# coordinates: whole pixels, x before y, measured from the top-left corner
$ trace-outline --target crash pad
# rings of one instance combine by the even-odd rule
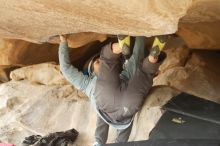
[[[220,140],[220,125],[218,124],[202,120],[184,115],[169,111],[166,111],[159,120],[158,122],[149,135],[149,139],[213,139]]]
[[[186,139],[182,139],[180,140],[154,140],[138,141],[123,143],[111,144],[107,144],[101,146],[219,146],[220,144],[220,140],[198,140]]]
[[[171,111],[185,115],[199,119],[211,122],[218,124],[220,124],[220,104],[197,97],[186,93],[182,93],[172,98],[168,103],[163,106],[163,110],[164,109],[168,111]]]

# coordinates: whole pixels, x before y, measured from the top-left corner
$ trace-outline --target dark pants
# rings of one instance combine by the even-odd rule
[[[153,64],[149,62],[148,58],[144,58],[145,41],[146,37],[136,37],[133,54],[126,65],[125,69],[122,71],[122,66],[120,60],[120,54],[114,54],[111,49],[111,44],[107,45],[102,49],[100,58],[101,62],[99,73],[97,78],[95,94],[96,98],[96,103],[99,109],[106,113],[114,123],[121,122],[125,119],[132,118],[135,114],[140,109],[147,94],[153,83],[153,75],[158,69],[162,61],[162,59],[157,63]],[[108,135],[108,130],[109,126],[102,119],[98,117],[95,137],[97,142],[101,144],[106,143]],[[131,131],[132,125],[126,129],[118,130],[118,134],[115,142],[126,142],[128,139]]]
[[[102,118],[97,115],[96,129],[95,134],[95,138],[96,142],[98,142],[100,144],[105,144],[107,140],[108,137],[109,125],[102,120]],[[132,128],[132,124],[133,125],[132,123],[128,128],[121,130],[117,130],[117,135],[115,141],[116,143],[123,142],[127,142],[129,138]]]

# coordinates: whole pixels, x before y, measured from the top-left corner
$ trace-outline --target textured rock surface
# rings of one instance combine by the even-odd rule
[[[176,32],[179,24],[179,29],[178,34],[184,38],[190,48],[209,49],[216,49],[220,48],[219,39],[220,37],[218,28],[220,19],[220,5],[219,0],[183,0],[185,1],[171,0],[166,1],[160,0],[144,0],[138,1],[132,0],[127,3],[123,0],[113,0],[109,2],[102,2],[95,0],[88,0],[80,2],[76,0],[66,0],[60,1],[56,0],[52,2],[49,0],[20,1],[14,0],[9,1],[5,0],[1,0],[0,7],[0,38],[6,38],[21,39],[33,42],[47,42],[58,43],[58,40],[53,38],[59,34],[74,34],[72,38],[82,39],[87,43],[93,39],[102,41],[107,36],[100,34],[95,34],[89,33],[85,35],[78,32],[94,32],[108,34],[119,34],[142,35],[148,36],[174,33]],[[73,48],[81,46],[81,40],[78,40],[78,44],[71,40],[70,44]]]
[[[82,47],[83,46],[94,41],[97,41],[102,42],[106,40],[107,39],[107,35],[103,34],[101,34],[88,32],[86,33],[80,33],[72,34],[68,35],[68,40],[69,44],[68,42],[69,47],[74,48]],[[55,37],[51,37],[48,41],[48,42],[56,44],[59,44],[60,40],[59,36],[53,36]]]
[[[31,82],[23,81],[15,82],[14,80],[0,85],[0,115],[1,119],[0,126],[0,140],[6,142],[12,142],[19,146],[21,145],[21,141],[27,136],[34,134],[40,134],[44,135],[51,132],[61,131],[76,127],[80,134],[76,142],[77,146],[92,146],[96,122],[96,113],[88,100],[81,100],[76,103],[77,92],[70,85],[60,86],[50,86],[29,84]],[[161,115],[160,106],[173,96],[178,94],[179,92],[168,87],[155,87],[151,92],[144,104],[143,108],[138,115],[136,115],[132,132],[129,140],[142,140],[147,139],[149,132],[154,126]],[[113,142],[116,132],[114,129],[110,128],[109,137],[108,141]]]
[[[168,69],[179,66],[183,66],[185,64],[190,53],[190,50],[186,47],[186,43],[179,37],[174,37],[170,38],[166,45],[165,49],[167,56],[168,59],[167,59],[164,61],[162,66],[160,66],[160,71],[164,72],[165,71]]]
[[[15,69],[20,68],[16,66],[1,66],[0,64],[0,83],[7,82],[10,80],[9,76],[11,71],[13,71]]]
[[[168,69],[164,71],[160,71],[163,72],[157,76],[154,80],[154,85],[168,85],[177,89],[181,91],[184,91],[192,94],[198,96],[220,103],[220,91],[219,93],[220,85],[220,78],[219,76],[220,72],[218,63],[220,60],[220,56],[219,52],[203,51],[197,51],[193,50],[191,55],[187,60],[185,64]]]
[[[219,21],[220,19],[220,5],[219,0],[193,0],[191,6],[187,12],[186,16],[183,17],[181,21],[182,22],[198,23],[199,22],[212,22]]]
[[[171,88],[167,86],[156,86],[152,88],[151,91],[147,97],[141,111],[137,114],[134,120],[134,123],[132,131],[130,137],[130,141],[144,140],[148,139],[149,134],[152,129],[153,128],[154,128],[157,122],[163,113],[162,109],[161,111],[161,106],[163,105],[170,99],[174,96],[180,93],[180,91]]]
[[[16,64],[21,66],[51,61],[58,61],[57,51],[58,45],[46,44],[39,45],[19,40],[20,39],[32,42],[49,42],[55,44],[59,42],[57,34],[71,34],[69,40],[69,44],[72,48],[70,54],[72,61],[79,60],[77,63],[84,62],[80,58],[91,55],[91,50],[100,50],[96,40],[102,42],[106,39],[106,35],[97,33],[114,34],[119,34],[143,35],[147,36],[172,33],[176,33],[178,25],[178,34],[186,41],[176,38],[168,43],[166,48],[168,58],[160,68],[159,74],[154,80],[154,87],[146,99],[142,109],[135,117],[132,132],[129,140],[143,140],[148,138],[148,134],[162,114],[160,107],[173,96],[183,91],[220,103],[220,79],[219,60],[220,56],[219,52],[198,51],[190,50],[185,47],[185,41],[189,48],[208,49],[220,49],[220,42],[219,27],[220,17],[220,5],[219,0],[186,0],[182,1],[176,0],[143,0],[139,1],[133,0],[128,1],[120,0],[105,1],[91,0],[82,1],[72,0],[55,1],[47,0],[25,0],[21,1],[13,0],[0,0],[0,38],[12,38],[17,40],[0,39],[0,65],[12,65]],[[96,117],[96,113],[85,95],[78,91],[65,80],[59,70],[59,65],[44,63],[25,67],[15,70],[11,74],[12,81],[0,84],[0,141],[8,142],[12,142],[19,146],[24,137],[34,134],[40,134],[44,135],[50,132],[63,131],[71,128],[75,128],[80,132],[80,136],[76,142],[78,146],[88,146],[92,144],[95,129]],[[4,67],[0,72],[0,82],[8,81],[8,74]],[[114,129],[110,129],[109,138],[108,142],[113,142],[116,132]]]
[[[120,34],[143,35],[150,36],[154,35],[174,33],[177,29],[179,19],[184,16],[191,5],[192,0],[186,0],[182,1],[176,0],[140,0],[142,1],[130,0],[129,2],[122,0],[101,1],[97,0],[88,0],[84,1],[72,0],[61,0],[63,1],[55,0],[31,0],[33,1],[25,0],[21,1],[13,0],[1,0],[0,9],[0,37],[21,39],[36,42],[45,42],[52,36],[60,34],[65,34],[83,32],[95,32],[107,34]]]
[[[59,45],[46,43],[42,44],[36,44],[20,40],[6,39],[0,39],[0,65],[16,65],[20,66],[36,64],[46,62],[52,61],[58,63],[58,46]],[[69,47],[74,47],[70,49],[71,62],[72,61],[73,62],[83,57],[85,57],[85,59],[88,59],[88,55],[90,55],[99,50],[100,50],[100,42],[102,42],[106,39],[106,35],[101,35],[94,33],[81,33],[74,35],[70,35],[68,38],[69,43]],[[57,43],[59,42],[58,37],[51,39],[51,43]]]
[[[79,139],[77,141],[77,146],[87,146],[92,145],[96,120],[96,114],[87,97],[80,93],[67,83],[60,85],[58,84],[62,81],[56,79],[63,79],[63,78],[58,69],[58,65],[48,64],[40,64],[32,66],[24,67],[16,70],[11,73],[19,77],[26,75],[23,81],[11,81],[0,85],[0,140],[4,141],[13,142],[18,145],[20,144],[24,137],[33,134],[41,134],[43,135],[52,132],[66,130],[72,128],[76,128],[80,133]],[[219,52],[192,50],[188,50],[180,38],[175,38],[167,44],[166,50],[168,57],[161,67],[159,75],[155,78],[154,86],[147,97],[141,111],[135,117],[132,131],[129,140],[143,140],[148,138],[148,134],[155,125],[162,113],[161,108],[169,99],[182,91],[190,93],[201,97],[210,100],[220,103],[219,89],[220,87],[219,69],[216,63],[220,61]],[[111,128],[109,134],[108,142],[113,142],[116,132],[115,130]],[[41,78],[45,75],[51,76],[51,78]],[[33,84],[33,80],[39,84]],[[172,86],[172,88],[167,86],[167,85]]]
[[[220,4],[219,0],[193,0],[192,5],[187,12],[187,13],[180,21],[180,23],[179,28],[177,33],[181,36],[183,37],[187,44],[189,48],[206,49],[220,49],[220,45],[219,41],[220,37],[220,28],[219,30],[220,22]]]
[[[59,66],[51,63],[44,63],[42,64],[41,64],[30,66],[25,67],[18,69],[15,70],[10,73],[10,77],[12,80],[16,80],[16,81],[20,80],[24,80],[26,79],[32,82],[33,83],[43,84],[46,85],[63,85],[68,84],[68,83],[62,75],[60,71]]]
[[[213,50],[220,49],[220,31],[219,27],[220,25],[220,21],[217,21],[213,22],[207,22],[189,23],[182,23],[179,25],[178,34],[180,36],[184,39],[187,44],[189,48],[202,49],[211,49]],[[220,10],[220,7],[219,8]]]
[[[20,40],[4,39],[0,39],[0,65],[22,65],[20,66],[31,64],[39,63],[49,61],[58,61],[57,52],[58,45],[44,44],[43,45],[35,44],[28,42]]]

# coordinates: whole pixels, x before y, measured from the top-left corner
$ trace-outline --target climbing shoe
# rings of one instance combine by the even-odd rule
[[[130,57],[131,53],[130,46],[130,36],[124,35],[119,35],[117,36],[118,38],[119,47],[122,49],[122,53],[126,60]]]
[[[168,38],[169,37],[165,35],[163,36],[159,36],[155,37],[152,47],[150,51],[150,55],[156,58],[158,58],[158,57],[163,49],[164,49],[166,42]]]

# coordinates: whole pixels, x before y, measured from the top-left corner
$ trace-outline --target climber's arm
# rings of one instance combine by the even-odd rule
[[[70,61],[69,54],[69,50],[67,40],[64,36],[60,36],[61,42],[59,46],[59,55],[60,69],[64,76],[69,82],[75,86],[75,88],[82,91],[85,90],[89,82],[88,76],[85,75],[72,65]]]

